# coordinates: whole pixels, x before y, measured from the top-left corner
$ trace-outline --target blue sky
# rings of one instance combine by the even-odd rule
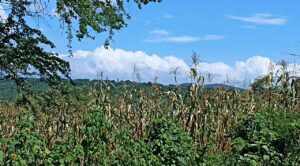
[[[168,74],[175,64],[182,68],[182,73],[186,73],[191,63],[191,55],[194,50],[203,62],[200,69],[203,73],[210,72],[216,75],[216,82],[221,82],[228,78],[227,74],[238,73],[229,79],[252,82],[255,78],[268,72],[268,63],[276,64],[279,60],[284,59],[290,63],[294,62],[298,63],[300,59],[283,53],[287,52],[300,54],[300,23],[299,0],[226,0],[163,0],[163,2],[144,6],[141,11],[132,3],[126,5],[129,13],[132,17],[128,22],[128,27],[116,32],[110,50],[104,51],[101,47],[107,34],[97,35],[96,41],[87,39],[81,42],[73,41],[73,48],[76,58],[65,58],[70,61],[73,69],[73,76],[80,78],[85,77],[94,78],[97,72],[105,72],[110,79],[131,79],[130,73],[132,66],[137,66],[144,77],[143,81],[151,81],[150,77],[157,75],[163,83],[172,82],[172,77]],[[57,46],[56,51],[64,55],[67,51],[66,45],[67,40],[64,31],[60,29],[57,20],[48,20],[50,26],[42,26],[41,28],[46,34]],[[182,76],[181,82],[186,82],[188,76]],[[49,13],[54,8],[54,4],[50,4]],[[106,64],[112,65],[105,68]],[[128,71],[124,72],[126,66]]]
[[[202,59],[208,62],[221,61],[232,64],[237,60],[244,60],[254,55],[262,55],[267,56],[277,61],[283,58],[291,62],[294,58],[281,53],[288,52],[300,53],[300,46],[294,47],[300,39],[300,13],[298,8],[300,1],[294,0],[285,1],[279,0],[274,0],[271,2],[268,0],[222,0],[224,1],[216,0],[187,0],[183,1],[177,0],[164,0],[162,3],[145,6],[142,10],[138,10],[135,5],[130,4],[127,8],[133,19],[128,22],[128,27],[116,33],[114,40],[111,44],[111,48],[121,48],[126,50],[135,51],[141,50],[151,54],[158,54],[162,56],[175,55],[185,60],[189,61],[192,51],[197,52]],[[218,35],[223,37],[223,39],[217,40],[199,40],[187,42],[172,42],[168,41],[154,42],[146,42],[147,39],[155,38],[154,30],[159,30],[168,32],[168,37],[175,37],[190,36],[196,38],[200,38],[206,35]],[[101,45],[104,39],[105,35],[99,35],[98,39],[94,41],[86,40],[81,43],[74,43],[74,49],[92,50]],[[256,14],[260,14],[271,15],[266,17],[260,16],[256,18],[265,18],[266,22],[271,19],[282,19],[284,22],[264,24],[262,23],[250,22],[234,19],[230,16],[242,17],[246,18],[255,17]],[[60,44],[60,41],[55,34],[52,39],[57,39],[56,43],[63,52],[65,43]]]

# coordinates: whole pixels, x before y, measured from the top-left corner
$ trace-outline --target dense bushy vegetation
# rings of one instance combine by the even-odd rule
[[[176,86],[165,88],[155,84],[141,86],[124,84],[117,86],[110,82],[100,80],[84,86],[77,87],[65,83],[37,93],[19,94],[14,102],[6,103],[2,102],[0,111],[0,165],[159,165],[300,165],[300,109],[298,79],[283,70],[276,76],[271,71],[268,76],[258,79],[249,90],[245,91],[218,89],[211,90],[203,88],[203,77],[199,76],[193,67],[191,71],[193,82],[186,90]]]

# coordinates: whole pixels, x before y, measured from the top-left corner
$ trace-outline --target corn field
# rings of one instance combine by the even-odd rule
[[[227,165],[298,165],[300,161],[300,79],[292,75],[292,72],[287,71],[286,67],[284,63],[278,71],[257,79],[248,90],[241,92],[237,90],[228,90],[220,88],[212,90],[203,88],[204,77],[198,74],[196,66],[191,68],[192,83],[187,89],[176,86],[167,89],[155,83],[146,88],[135,85],[116,86],[110,82],[100,80],[96,83],[80,88],[65,84],[54,87],[43,93],[20,94],[14,103],[1,103],[0,118],[0,128],[1,142],[0,165]],[[294,136],[279,135],[286,132],[278,132],[270,136],[264,132],[279,127],[275,125],[268,128],[269,122],[259,121],[259,125],[263,124],[260,129],[255,127],[255,131],[264,131],[258,134],[259,139],[247,141],[243,140],[243,154],[238,150],[240,137],[235,134],[243,128],[250,127],[246,130],[255,134],[251,127],[251,118],[262,117],[271,117],[276,114],[279,118],[274,119],[287,119],[284,123],[291,127],[287,131]],[[170,144],[172,150],[157,150],[157,146],[152,145],[154,140],[162,137],[150,135],[156,132],[157,119],[163,119],[176,125],[179,135],[171,135],[175,143]],[[293,146],[296,150],[281,152],[270,143],[284,138],[280,136],[286,137],[289,146]],[[187,145],[191,151],[185,150],[180,154],[180,149],[190,140],[191,146]],[[250,148],[254,143],[256,148],[244,154],[245,149]],[[187,141],[180,142],[181,135]],[[98,114],[94,112],[101,113],[97,122]],[[169,129],[162,130],[167,133]],[[267,147],[268,151],[263,150]]]

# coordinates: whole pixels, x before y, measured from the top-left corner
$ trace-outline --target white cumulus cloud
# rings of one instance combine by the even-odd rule
[[[270,58],[262,56],[253,56],[244,61],[236,61],[234,65],[230,66],[222,62],[210,63],[200,63],[199,66],[200,70],[204,75],[208,73],[212,74],[214,83],[225,83],[227,82],[234,85],[239,86],[245,83],[252,83],[255,79],[268,74],[272,71],[274,74],[282,67],[270,59]],[[300,76],[300,64],[294,63],[288,63],[287,66],[287,71],[291,73],[292,75],[296,76]]]
[[[143,82],[153,81],[155,77],[158,77],[158,82],[166,84],[174,83],[173,76],[169,73],[178,67],[178,83],[189,82],[189,65],[180,58],[173,56],[162,57],[154,54],[150,55],[142,51],[138,51],[134,52],[121,49],[111,49],[113,48],[106,49],[101,47],[91,51],[87,51],[79,50],[75,52],[73,57],[61,56],[70,62],[72,71],[72,78],[84,78],[95,79],[99,73],[103,72],[109,79],[120,80],[132,80],[133,76],[134,66],[138,70]],[[274,66],[274,71],[278,69],[280,65],[278,65],[268,57],[260,56],[253,56],[244,61],[236,61],[233,65],[229,65],[223,62],[215,62],[211,63],[201,62],[198,67],[201,74],[205,76],[209,72],[212,76],[212,83],[223,83],[228,82],[239,86],[242,83],[247,83],[251,82],[258,77],[265,75],[269,73],[270,64]],[[288,70],[291,71],[295,70],[297,75],[299,75],[300,64],[288,64]]]
[[[132,80],[134,67],[135,66],[139,72],[142,78],[142,81],[153,81],[154,78],[157,77],[159,82],[170,83],[172,79],[170,72],[179,66],[179,73],[186,73],[189,68],[187,64],[182,60],[173,56],[161,57],[157,55],[149,55],[144,52],[140,51],[133,52],[120,49],[106,49],[101,47],[91,51],[87,51],[79,50],[75,52],[73,57],[69,57],[63,56],[63,58],[69,61],[71,65],[72,73],[72,77],[77,78],[86,78],[95,79],[98,73],[103,72],[109,79]],[[178,77],[183,79],[184,75]]]
[[[260,56],[255,56],[251,57],[245,61],[236,61],[234,65],[232,66],[226,64],[222,62],[210,63],[200,63],[199,65],[200,71],[204,72],[205,73],[211,73],[214,77],[214,82],[222,83],[228,81],[234,84],[236,82],[252,81],[256,78],[263,75],[267,74],[268,72],[269,65],[273,63],[269,58]]]

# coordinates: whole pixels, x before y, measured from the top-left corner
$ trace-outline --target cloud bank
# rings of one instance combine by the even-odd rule
[[[95,79],[99,73],[103,72],[105,77],[116,80],[133,80],[134,66],[137,69],[143,82],[153,81],[155,77],[158,77],[158,82],[160,83],[167,84],[174,83],[173,76],[169,73],[178,67],[178,83],[190,82],[189,75],[189,65],[181,59],[174,56],[161,57],[157,55],[150,55],[141,51],[132,52],[121,49],[106,49],[101,47],[91,51],[87,51],[79,50],[74,53],[74,57],[69,57],[62,55],[62,57],[70,62],[72,71],[72,78],[84,78]],[[223,62],[205,63],[203,62],[199,64],[199,72],[205,76],[209,72],[212,76],[212,83],[225,83],[229,81],[229,83],[234,84],[248,83],[260,76],[267,74],[269,71],[270,64],[274,66],[274,70],[280,68],[270,58],[261,56],[253,56],[244,61],[236,61],[233,65],[229,65]],[[290,63],[288,69],[292,70],[294,66]],[[298,63],[295,68],[300,69],[300,65]]]
[[[103,72],[109,79],[132,80],[133,78],[134,67],[138,70],[143,82],[149,81],[153,81],[155,77],[158,77],[158,81],[164,83],[171,83],[172,78],[169,73],[176,68],[180,66],[179,73],[185,73],[189,69],[188,65],[182,60],[173,56],[161,57],[157,55],[149,55],[144,52],[140,51],[133,52],[120,49],[107,49],[100,47],[91,52],[87,51],[79,50],[75,52],[73,57],[70,58],[64,55],[63,58],[69,61],[71,65],[72,73],[72,77],[77,78],[86,78],[95,79],[98,73]],[[181,75],[179,79],[183,80],[185,76]]]

